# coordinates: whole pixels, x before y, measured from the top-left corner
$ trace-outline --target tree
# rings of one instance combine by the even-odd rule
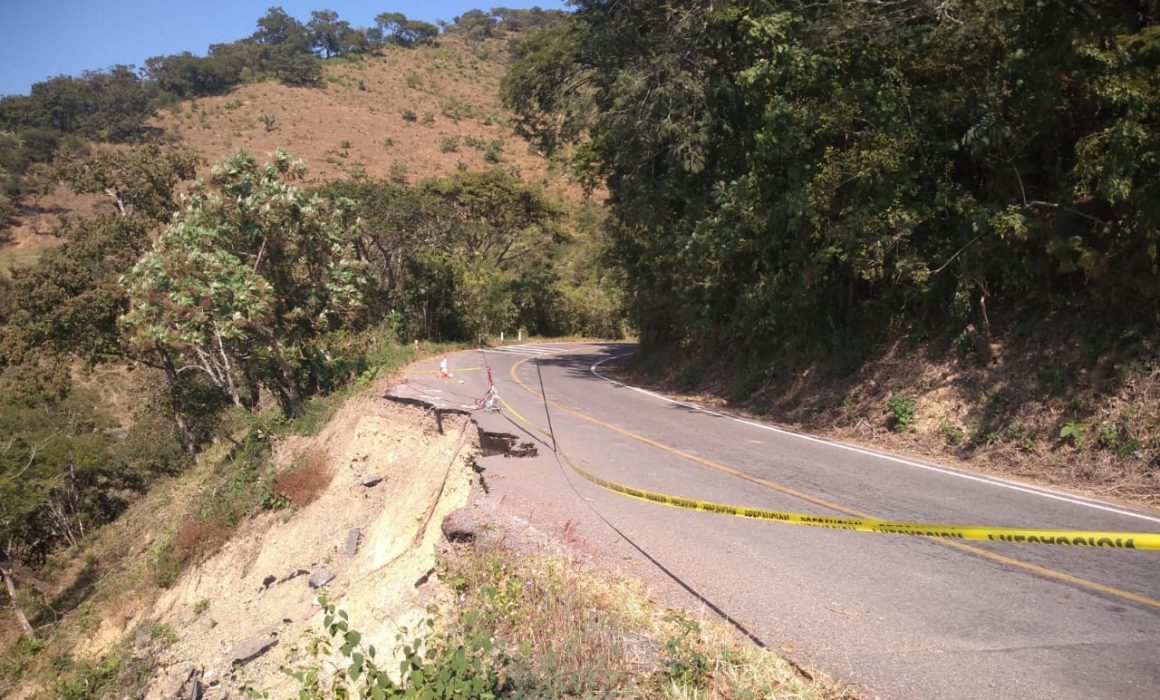
[[[380,13],[375,19],[377,29],[384,42],[407,48],[416,46],[433,44],[439,34],[439,29],[436,25],[421,21],[408,19],[403,13]]]
[[[348,21],[340,20],[337,12],[330,9],[313,11],[311,20],[306,25],[309,32],[312,47],[316,50],[322,52],[326,58],[343,53],[342,48],[344,37],[353,31]]]
[[[130,306],[122,321],[138,352],[158,351],[175,360],[167,372],[201,372],[233,402],[243,406],[256,385],[270,388],[288,414],[299,414],[308,391],[325,381],[325,360],[316,342],[322,333],[352,324],[364,312],[363,276],[353,250],[358,224],[346,201],[327,201],[317,195],[309,195],[291,183],[301,179],[305,166],[279,150],[271,163],[261,166],[249,155],[241,152],[214,169],[212,181],[218,192],[196,192],[184,210],[124,279]]]
[[[430,180],[422,184],[422,191],[446,204],[453,220],[445,235],[434,243],[448,254],[460,254],[466,257],[478,255],[500,270],[507,270],[521,258],[562,240],[563,231],[556,225],[561,213],[537,189],[526,187],[522,181],[499,169],[486,171],[463,172],[444,178]]]
[[[472,41],[478,41],[494,37],[496,33],[496,20],[483,10],[474,9],[454,18],[454,27]]]
[[[153,143],[140,148],[129,150],[103,150],[90,157],[66,159],[57,166],[57,175],[79,193],[103,194],[112,200],[121,216],[136,214],[163,221],[177,208],[172,194],[178,182],[192,178],[199,160],[192,151],[183,148],[167,149]]]
[[[249,40],[259,47],[259,69],[277,77],[283,82],[290,85],[308,85],[317,83],[321,78],[321,67],[313,53],[311,33],[302,23],[289,15],[281,7],[272,7],[258,22],[258,29]]]
[[[71,161],[66,164],[67,177],[85,192],[109,189],[119,205],[116,213],[83,218],[67,218],[55,233],[66,242],[44,253],[35,266],[14,271],[10,290],[1,301],[0,316],[6,320],[5,333],[0,338],[0,366],[33,362],[41,358],[77,359],[89,365],[110,362],[142,364],[164,370],[172,366],[172,359],[160,352],[140,354],[129,346],[117,319],[127,311],[127,297],[118,277],[128,272],[151,244],[150,233],[176,209],[173,192],[178,182],[192,175],[194,161],[188,153],[146,147],[138,151],[106,152],[89,161]],[[183,380],[170,372],[167,387],[170,392],[170,407],[182,444],[196,458],[201,437],[192,427],[203,402],[185,402],[182,398],[192,393]]]

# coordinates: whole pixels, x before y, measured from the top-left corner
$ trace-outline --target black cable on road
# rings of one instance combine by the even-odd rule
[[[565,468],[562,460],[567,461],[571,469],[576,469],[570,459],[559,450],[551,419],[550,412],[538,359],[535,362],[550,434],[553,442],[553,452],[557,465],[569,486],[580,502],[584,503],[599,519],[634,549],[685,591],[711,610],[757,646],[763,649],[769,647],[764,641],[739,621],[735,619],[654,557],[602,514],[596,508],[590,501],[582,496]],[[812,675],[799,665],[787,659],[800,673],[812,679]]]

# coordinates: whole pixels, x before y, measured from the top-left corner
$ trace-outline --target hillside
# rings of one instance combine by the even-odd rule
[[[311,180],[326,181],[354,176],[415,182],[465,169],[474,170],[502,167],[557,194],[578,192],[542,157],[534,153],[526,141],[512,132],[511,113],[499,100],[499,84],[509,61],[506,39],[471,43],[458,36],[447,36],[436,46],[386,47],[377,55],[324,61],[324,79],[321,87],[293,87],[270,81],[239,86],[226,95],[184,101],[162,110],[154,122],[168,137],[192,148],[206,163],[215,163],[241,148],[260,155],[283,146],[306,162]]]
[[[466,170],[502,169],[546,190],[550,197],[575,206],[585,200],[582,189],[512,129],[512,112],[501,103],[498,87],[509,63],[508,38],[474,42],[451,34],[434,46],[385,47],[373,55],[331,59],[323,63],[323,80],[319,86],[292,87],[273,80],[242,84],[225,94],[178,101],[159,110],[147,124],[160,130],[162,140],[189,148],[200,158],[199,177],[207,177],[211,165],[242,149],[261,156],[284,147],[307,164],[309,181],[320,183],[358,177],[409,184]],[[114,205],[100,195],[79,195],[59,183],[43,196],[25,199],[18,217],[0,232],[0,277],[13,267],[28,266],[59,240],[53,234],[63,215],[108,212]]]

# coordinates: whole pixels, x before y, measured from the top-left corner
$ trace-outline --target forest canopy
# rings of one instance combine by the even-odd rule
[[[1160,93],[1160,5],[1153,0],[925,0],[820,2],[731,0],[712,2],[578,1],[570,22],[522,42],[503,90],[523,129],[548,151],[572,144],[578,172],[608,184],[613,212],[615,255],[626,274],[631,311],[647,346],[677,345],[703,351],[728,345],[751,355],[772,355],[803,339],[878,338],[899,322],[989,329],[997,308],[1018,314],[1075,306],[1122,327],[1155,322],[1160,296],[1157,244],[1160,240]]]

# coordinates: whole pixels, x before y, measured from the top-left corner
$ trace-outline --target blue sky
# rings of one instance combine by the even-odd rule
[[[564,9],[564,0],[490,0],[481,3],[468,0],[317,0],[311,2],[267,0],[187,0],[181,3],[168,0],[0,0],[0,27],[6,28],[0,46],[0,94],[27,94],[31,84],[59,74],[76,75],[85,70],[105,68],[117,64],[142,65],[147,57],[189,51],[202,56],[210,44],[233,41],[253,33],[257,19],[276,4],[303,22],[309,19],[311,10],[332,9],[354,26],[371,26],[376,15],[383,12],[402,12],[409,17],[433,22],[438,19],[450,20],[468,10],[496,6],[526,8],[538,5],[543,8]]]

